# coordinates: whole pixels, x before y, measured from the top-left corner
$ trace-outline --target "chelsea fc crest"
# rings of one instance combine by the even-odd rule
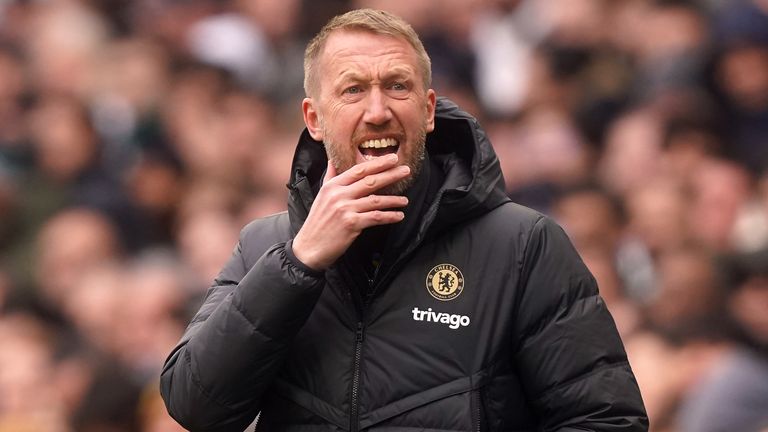
[[[460,270],[455,266],[451,264],[439,264],[431,269],[426,278],[426,286],[430,295],[436,299],[442,301],[448,301],[456,298],[462,293],[464,286],[464,277]]]

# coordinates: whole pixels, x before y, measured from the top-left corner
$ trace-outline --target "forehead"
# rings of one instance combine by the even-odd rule
[[[336,64],[343,64],[347,67],[357,64],[361,66],[383,63],[391,63],[396,62],[416,69],[417,61],[416,51],[405,38],[375,33],[370,31],[342,29],[332,32],[328,37],[320,57],[320,62],[323,67],[332,66]]]

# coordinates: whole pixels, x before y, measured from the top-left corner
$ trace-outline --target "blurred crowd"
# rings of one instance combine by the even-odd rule
[[[487,131],[501,160],[510,197],[554,217],[566,230],[596,278],[621,333],[655,431],[768,431],[768,0],[0,0],[0,432],[160,432],[181,430],[166,414],[157,390],[160,368],[216,274],[234,249],[240,228],[254,218],[284,210],[291,157],[301,128],[302,59],[305,42],[333,15],[357,7],[383,8],[406,18],[421,35],[433,60],[434,88],[476,116]]]

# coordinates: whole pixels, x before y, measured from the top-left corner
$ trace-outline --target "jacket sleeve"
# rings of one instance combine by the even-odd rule
[[[596,283],[562,229],[547,218],[540,218],[532,229],[522,262],[520,285],[522,291],[518,300],[518,322],[516,346],[516,360],[518,372],[533,408],[541,422],[542,431],[648,431],[648,421],[637,383],[627,360],[623,345],[612,318],[598,293]]]
[[[192,431],[242,431],[258,415],[261,399],[280,367],[293,338],[303,325],[313,309],[325,283],[322,275],[301,265],[290,252],[290,242],[274,245],[263,254],[253,266],[247,268],[243,258],[243,238],[237,249],[207,294],[204,303],[188,327],[181,340],[166,361],[161,376],[161,393],[170,415],[183,426]]]

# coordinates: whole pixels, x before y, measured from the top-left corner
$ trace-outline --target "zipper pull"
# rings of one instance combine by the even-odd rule
[[[358,322],[356,333],[356,341],[359,343],[363,342],[364,336],[363,328],[363,324],[362,322]]]
[[[372,259],[372,264],[373,272],[371,276],[368,280],[369,280],[369,288],[373,288],[373,286],[377,279],[378,275],[383,259],[383,255],[378,252],[374,252]]]

